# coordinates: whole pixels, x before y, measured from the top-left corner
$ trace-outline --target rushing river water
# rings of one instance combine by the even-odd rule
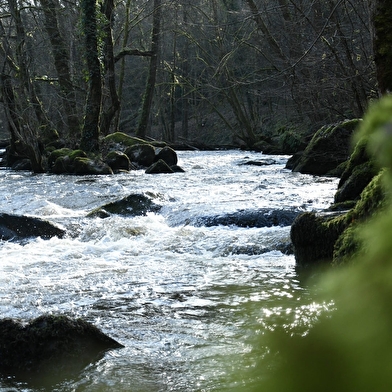
[[[247,382],[256,382],[252,370],[267,348],[253,347],[254,336],[278,325],[288,329],[305,331],[328,306],[314,301],[295,273],[294,257],[280,252],[278,245],[288,241],[290,227],[271,227],[203,226],[193,224],[199,217],[225,214],[241,210],[275,209],[292,210],[319,210],[327,207],[332,202],[337,180],[293,173],[284,168],[287,158],[235,151],[214,152],[179,152],[179,163],[186,172],[167,175],[147,175],[140,171],[108,176],[63,176],[1,170],[0,212],[38,216],[65,228],[68,234],[64,239],[53,238],[49,240],[36,239],[22,242],[0,242],[0,316],[26,320],[48,313],[69,315],[86,319],[123,344],[125,348],[108,352],[100,361],[89,366],[74,380],[66,380],[52,389],[58,391],[247,391]],[[135,193],[147,194],[163,207],[160,212],[134,217],[85,218],[94,208]],[[33,391],[29,386],[1,380],[1,391]],[[250,160],[265,160],[269,165],[261,166],[241,164]]]

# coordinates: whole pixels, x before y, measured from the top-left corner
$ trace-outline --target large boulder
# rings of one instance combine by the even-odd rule
[[[53,173],[58,174],[97,175],[113,174],[113,172],[109,165],[98,159],[89,158],[83,150],[73,150],[66,148],[62,148],[51,152],[48,158],[48,162],[49,170]]]
[[[10,319],[0,319],[0,371],[4,377],[11,376],[21,380],[40,384],[48,387],[52,384],[68,377],[76,374],[89,364],[101,358],[107,350],[124,347],[119,343],[106,335],[93,325],[81,319],[73,319],[63,316],[46,315],[37,318],[26,324]]]
[[[143,216],[150,212],[158,212],[161,208],[161,206],[153,202],[151,198],[143,194],[133,194],[124,198],[104,205],[95,209],[88,214],[88,217],[95,217],[106,218],[113,214],[125,216],[129,217],[136,216]]]
[[[177,152],[176,154],[175,150],[168,146],[166,146],[162,148],[157,148],[155,152],[156,156],[155,157],[155,161],[162,159],[167,165],[171,167],[172,166],[177,165],[178,161]]]
[[[40,237],[44,239],[48,239],[56,236],[60,238],[64,237],[65,231],[46,221],[38,218],[17,215],[13,215],[5,213],[0,213],[0,240],[17,240],[35,237]]]
[[[335,195],[335,203],[340,203],[352,200],[358,200],[362,192],[378,172],[379,168],[374,161],[374,159],[370,158],[366,150],[367,142],[367,138],[361,138],[356,145],[347,164],[345,169],[342,174],[338,185],[338,189]]]
[[[72,174],[83,175],[104,175],[113,174],[113,172],[109,165],[102,161],[88,158],[77,157],[73,162],[73,167]]]
[[[294,249],[295,258],[297,267],[303,267],[316,266],[325,263],[331,263],[333,259],[333,252],[335,243],[346,227],[345,220],[340,216],[328,214],[317,215],[312,212],[307,212],[298,216],[292,224],[290,233],[291,239]]]
[[[146,169],[145,173],[148,174],[169,174],[174,173],[174,171],[163,159],[159,159],[159,160],[152,164],[151,166]]]
[[[128,171],[135,168],[131,163],[128,157],[125,153],[118,151],[111,151],[105,156],[105,161],[111,168],[115,173],[122,171]]]
[[[125,152],[131,162],[144,167],[148,167],[154,163],[155,159],[155,150],[153,146],[149,144],[145,143],[146,144],[136,144],[127,148]]]
[[[380,172],[377,176],[375,176],[362,192],[360,198],[356,203],[354,207],[347,211],[341,212],[328,212],[317,214],[309,212],[299,215],[293,223],[291,227],[291,238],[294,248],[294,252],[297,266],[301,267],[314,266],[324,263],[340,264],[344,263],[348,260],[357,252],[361,249],[360,239],[356,234],[356,228],[377,212],[382,211],[385,206],[386,196],[385,190],[383,184],[383,178],[384,172]]]
[[[300,172],[306,174],[323,175],[327,175],[337,168],[341,164],[349,159],[351,151],[350,150],[353,132],[358,124],[359,120],[355,119],[346,121],[336,124],[323,127],[317,131],[301,156],[295,164],[292,170],[295,172]]]

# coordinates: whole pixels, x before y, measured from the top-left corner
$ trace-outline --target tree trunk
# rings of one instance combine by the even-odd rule
[[[85,119],[83,127],[80,148],[86,151],[97,151],[99,148],[99,125],[101,110],[102,91],[100,66],[97,39],[97,35],[96,4],[95,0],[83,0],[81,4],[82,6],[82,13],[83,27],[85,38],[85,51],[86,61],[89,79],[89,87],[85,111]]]
[[[378,85],[379,90],[381,94],[392,93],[392,8],[389,0],[375,0],[372,16],[374,27],[375,36],[374,37],[374,58],[376,66]]]
[[[71,140],[75,141],[80,139],[80,123],[77,115],[75,91],[73,86],[69,64],[70,64],[70,60],[65,41],[59,30],[58,21],[56,10],[58,6],[54,0],[40,0],[43,10],[45,18],[45,27],[51,44],[54,62],[58,77],[58,82],[60,87],[63,105],[66,116],[68,131],[68,135]]]
[[[150,60],[149,72],[147,82],[143,103],[141,115],[138,127],[136,134],[139,137],[145,137],[149,121],[155,87],[158,62],[159,41],[160,35],[161,9],[161,0],[154,0],[153,23],[152,36],[151,51],[153,55]]]
[[[106,79],[107,88],[109,95],[108,99],[109,103],[102,114],[101,121],[100,130],[102,134],[106,135],[109,131],[112,121],[120,107],[120,103],[116,88],[115,65],[114,58],[112,29],[114,4],[113,0],[105,0],[102,6],[102,11],[106,18],[104,29],[104,68]]]

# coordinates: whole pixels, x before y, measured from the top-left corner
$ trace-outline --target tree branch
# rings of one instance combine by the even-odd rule
[[[151,57],[155,54],[151,51],[141,51],[137,49],[132,49],[126,48],[122,50],[114,57],[114,61],[117,62],[123,58],[124,57],[129,55],[132,56],[136,56]]]

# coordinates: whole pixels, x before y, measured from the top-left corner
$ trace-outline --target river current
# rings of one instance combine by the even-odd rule
[[[276,209],[306,211],[324,209],[332,203],[338,179],[292,173],[284,168],[288,157],[264,155],[239,151],[191,152],[178,152],[179,164],[186,173],[150,175],[137,171],[110,176],[64,176],[0,170],[0,212],[41,217],[67,230],[66,238],[45,240],[39,238],[21,242],[0,242],[0,316],[28,320],[43,314],[63,314],[86,319],[123,344],[124,348],[107,352],[103,358],[87,367],[75,379],[65,380],[52,389],[58,391],[246,391],[249,384],[257,381],[256,369],[269,348],[254,346],[255,336],[278,326],[304,334],[320,314],[328,309],[328,305],[314,300],[298,278],[294,266],[294,256],[280,252],[278,245],[289,240],[290,226],[252,227],[194,225],[198,217],[220,215],[241,210]],[[85,217],[94,208],[135,193],[148,195],[163,208],[158,212],[136,217],[111,216],[105,219]],[[38,390],[16,381],[0,380],[0,391],[34,391]],[[267,165],[242,165],[249,161],[258,161]],[[265,356],[265,364],[267,373],[269,356]]]

